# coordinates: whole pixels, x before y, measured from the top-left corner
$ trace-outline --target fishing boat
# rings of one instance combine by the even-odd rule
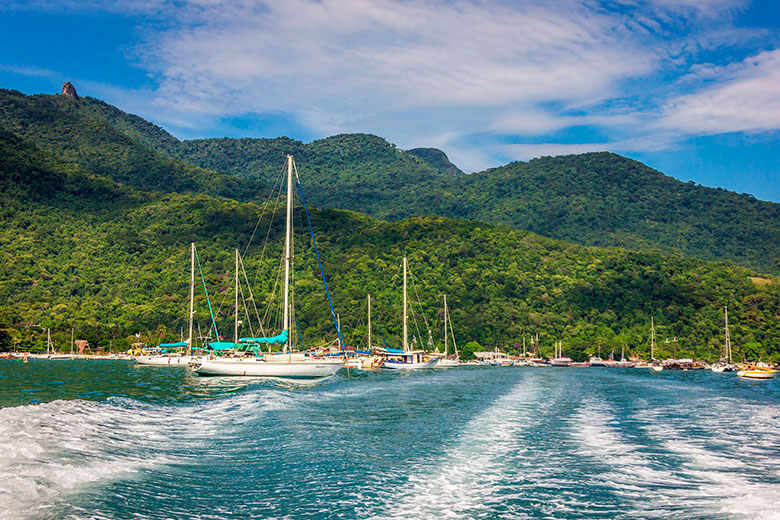
[[[443,355],[435,366],[438,368],[449,368],[458,367],[460,364],[459,354],[456,346],[454,334],[449,316],[446,295],[443,296],[444,316],[443,314],[444,322],[444,351]],[[448,320],[449,322],[449,330],[452,335],[452,339],[454,350],[454,355],[448,357]]]
[[[236,300],[236,322],[234,333],[233,349],[240,349],[239,343],[257,345],[268,343],[283,342],[286,352],[280,355],[263,355],[258,348],[251,348],[252,355],[247,356],[245,351],[241,355],[220,357],[214,356],[200,360],[193,368],[198,375],[215,376],[249,376],[288,379],[320,379],[332,376],[343,366],[343,359],[335,358],[316,358],[304,352],[293,352],[293,337],[289,332],[292,321],[292,303],[290,296],[292,242],[293,238],[293,175],[295,175],[300,196],[306,215],[317,258],[319,264],[319,253],[307,209],[296,167],[292,156],[288,155],[286,160],[287,174],[286,225],[284,256],[283,329],[279,335],[268,338],[238,338],[238,300]],[[341,333],[332,304],[324,272],[320,263],[321,274],[339,342],[342,346]]]
[[[426,353],[422,350],[410,350],[408,339],[407,284],[407,258],[403,257],[403,311],[402,315],[403,329],[403,349],[381,348],[376,350],[384,359],[381,367],[385,369],[398,370],[411,370],[431,368],[435,367],[440,361],[440,357],[435,357],[425,360]]]

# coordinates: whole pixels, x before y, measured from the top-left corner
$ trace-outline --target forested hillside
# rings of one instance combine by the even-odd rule
[[[460,347],[473,340],[489,348],[512,346],[534,333],[540,334],[544,352],[550,353],[553,341],[562,339],[565,351],[576,356],[602,348],[602,354],[625,345],[629,351],[647,351],[650,316],[655,317],[659,338],[678,337],[678,354],[716,357],[722,336],[722,306],[728,304],[738,355],[777,357],[780,343],[780,281],[734,265],[611,248],[584,247],[509,228],[436,217],[416,218],[390,223],[346,211],[312,211],[312,220],[334,303],[349,344],[361,346],[366,338],[365,298],[369,292],[374,298],[374,340],[380,342],[379,323],[389,344],[397,345],[400,331],[401,257],[408,254],[413,281],[409,284],[413,302],[412,332],[420,342],[427,343],[426,319],[437,343],[441,341],[441,296],[447,294]],[[196,241],[205,280],[222,329],[230,331],[234,248],[244,250],[255,229],[260,229],[244,258],[262,315],[275,280],[282,243],[283,222],[279,215],[271,222],[273,201],[264,206],[200,194],[168,194],[138,190],[62,163],[45,151],[9,133],[0,133],[0,218],[0,329],[0,350],[15,342],[22,347],[42,346],[44,327],[51,327],[60,346],[67,346],[71,326],[95,345],[122,347],[139,338],[150,342],[177,338],[185,323],[189,277],[189,241]],[[298,323],[304,343],[314,345],[335,337],[307,230],[300,227],[306,218],[296,209],[295,297]],[[205,295],[198,285],[197,318],[202,330],[209,327]],[[266,326],[273,327],[275,313],[270,311]]]
[[[262,196],[267,188],[249,180],[205,170],[155,151],[134,138],[142,133],[129,130],[140,126],[155,135],[153,125],[133,116],[118,114],[103,103],[89,98],[74,99],[64,96],[52,96],[46,95],[26,96],[18,92],[0,89],[0,128],[26,139],[65,162],[77,165],[83,169],[128,185],[148,190],[175,192],[200,192],[228,196],[241,200],[249,200]],[[158,129],[156,138],[148,137],[147,142],[170,142],[168,133]]]
[[[261,139],[234,139],[222,138],[179,141],[160,127],[89,97],[76,100],[59,96],[27,96],[11,91],[0,91],[0,126],[29,139],[66,162],[72,162],[91,172],[148,190],[204,192],[242,200],[262,199],[284,163],[285,154],[292,154],[308,180],[311,204],[319,207],[348,209],[395,221],[413,215],[436,215],[505,225],[587,245],[612,246],[683,254],[704,259],[724,259],[765,272],[780,274],[780,204],[759,201],[750,196],[680,182],[635,161],[608,152],[536,159],[465,175],[438,149],[424,148],[403,151],[379,137],[365,134],[338,135],[306,144],[289,138]]]

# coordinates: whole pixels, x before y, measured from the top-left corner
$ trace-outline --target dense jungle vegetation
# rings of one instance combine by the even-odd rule
[[[427,344],[429,327],[438,346],[442,341],[441,297],[447,293],[459,346],[470,351],[480,348],[514,348],[538,332],[543,354],[551,354],[553,341],[563,340],[564,352],[576,358],[600,351],[603,355],[623,349],[648,356],[650,316],[655,317],[661,357],[672,354],[716,358],[723,340],[722,307],[728,304],[736,357],[778,359],[780,340],[780,279],[728,262],[712,262],[668,254],[582,246],[507,227],[439,217],[417,217],[389,223],[349,211],[309,209],[334,303],[347,343],[359,347],[366,345],[366,294],[374,297],[374,344],[381,344],[380,326],[389,345],[399,345],[401,301],[401,258],[407,254],[413,278],[411,332],[419,343]],[[282,246],[283,224],[279,211],[272,220],[277,201],[248,203],[206,194],[147,191],[98,175],[10,132],[1,131],[0,140],[0,348],[44,348],[46,327],[52,328],[58,348],[68,349],[71,328],[94,346],[121,349],[140,339],[149,343],[178,339],[186,324],[189,278],[189,242],[196,242],[205,281],[222,335],[229,336],[233,326],[233,248],[240,248],[261,316],[267,312],[266,330],[278,331],[278,300],[271,301]],[[295,301],[296,319],[304,345],[317,345],[334,340],[335,333],[301,206],[296,211]],[[196,289],[197,320],[202,332],[209,328],[209,314],[201,282]],[[307,170],[300,169],[307,196],[314,198]],[[242,335],[249,332],[249,320],[243,317]]]
[[[765,272],[780,274],[780,204],[756,200],[752,196],[680,182],[633,160],[607,152],[535,159],[465,175],[439,150],[424,147],[403,151],[378,136],[359,134],[338,135],[306,144],[286,137],[271,139],[236,139],[222,138],[179,141],[160,127],[93,98],[72,99],[61,96],[26,96],[14,91],[0,90],[0,126],[32,141],[59,158],[100,175],[147,190],[206,193],[241,200],[260,200],[283,165],[285,154],[293,154],[306,177],[312,206],[348,209],[386,220],[399,220],[410,216],[433,215],[504,225],[583,244],[675,253],[711,260],[727,260]]]

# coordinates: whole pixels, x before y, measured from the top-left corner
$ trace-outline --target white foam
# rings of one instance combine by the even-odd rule
[[[608,404],[594,399],[588,400],[576,416],[571,435],[580,442],[582,455],[601,463],[608,468],[604,473],[591,476],[593,482],[610,487],[627,502],[626,509],[634,517],[703,517],[726,514],[733,518],[780,519],[776,506],[780,498],[780,470],[777,466],[780,447],[780,430],[777,407],[752,406],[720,399],[697,399],[696,404],[701,413],[691,413],[691,403],[671,404],[642,411],[630,417],[653,441],[647,445],[638,445],[627,440]]]
[[[94,484],[132,478],[149,469],[187,460],[191,453],[200,451],[212,439],[224,436],[267,410],[290,405],[284,393],[267,390],[263,392],[251,392],[189,406],[167,406],[147,405],[126,399],[116,399],[101,403],[75,400],[0,409],[0,435],[3,451],[0,457],[0,510],[8,520],[60,516],[57,511],[70,501],[72,494],[86,491]]]
[[[421,461],[404,486],[392,488],[383,499],[384,503],[378,504],[380,511],[371,513],[371,518],[426,518],[439,517],[452,520],[478,517],[492,514],[501,503],[518,498],[518,490],[506,485],[517,468],[513,462],[518,456],[522,457],[523,447],[517,444],[522,432],[535,420],[532,410],[538,412],[542,399],[537,388],[529,388],[528,380],[523,380],[479,415],[466,424],[459,434],[454,444],[443,448],[441,455],[430,461]],[[518,519],[525,518],[522,513],[516,511],[511,516]]]

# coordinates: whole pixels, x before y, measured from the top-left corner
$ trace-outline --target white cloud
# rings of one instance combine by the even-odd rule
[[[279,114],[318,136],[357,131],[379,134],[402,147],[439,146],[461,167],[471,171],[495,165],[497,158],[525,159],[541,155],[603,150],[630,151],[669,149],[688,136],[709,133],[777,128],[780,110],[770,88],[780,80],[778,57],[773,51],[733,65],[697,63],[704,52],[737,48],[745,42],[767,37],[767,31],[736,27],[732,19],[749,0],[564,0],[553,2],[534,0],[122,0],[9,0],[2,8],[51,10],[62,12],[100,10],[152,19],[152,24],[138,24],[145,41],[128,52],[151,76],[149,89],[122,92],[113,86],[93,84],[93,93],[108,95],[108,100],[163,125],[174,125],[190,136],[218,126],[221,119]],[[542,136],[574,128],[597,127],[588,137],[597,144],[501,144],[510,136]],[[679,95],[698,87],[698,93]]]
[[[9,72],[13,74],[32,77],[53,77],[57,73],[49,69],[42,68],[31,66],[17,66],[0,64],[0,72]]]
[[[722,67],[701,67],[696,72],[700,78],[715,80],[713,84],[695,93],[680,96],[666,103],[662,110],[663,116],[658,125],[664,128],[670,128],[689,135],[707,135],[742,131],[755,132],[780,129],[780,97],[777,92],[780,81],[780,49],[765,52],[733,65]]]
[[[655,65],[655,55],[633,45],[631,32],[614,24],[614,20],[572,1],[545,8],[526,1],[508,5],[486,3],[425,1],[389,2],[270,0],[264,3],[248,2],[224,5],[200,3],[189,15],[198,21],[164,32],[145,48],[144,64],[157,72],[161,83],[156,102],[182,110],[219,115],[281,110],[297,113],[301,120],[321,121],[325,112],[346,123],[379,113],[392,117],[393,112],[432,107],[503,107],[516,103],[562,102],[592,103],[613,96],[622,80],[647,74]]]

